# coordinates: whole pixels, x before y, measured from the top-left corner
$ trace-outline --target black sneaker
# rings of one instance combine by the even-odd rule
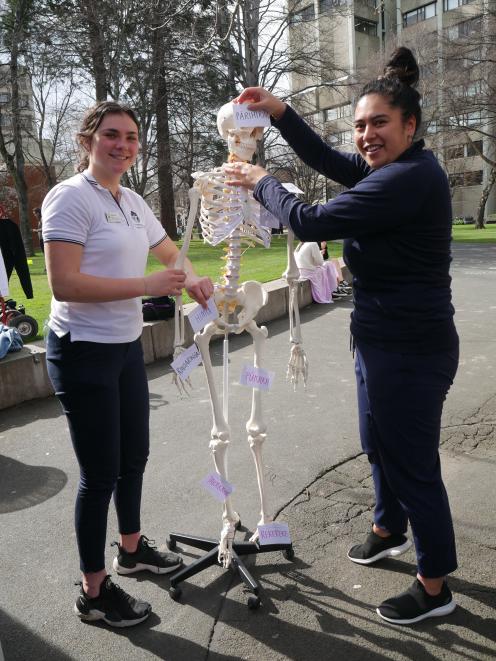
[[[334,290],[336,291],[332,292],[332,300],[343,300],[348,298],[348,295],[344,293],[339,291],[340,290]]]
[[[442,589],[439,595],[433,596],[429,595],[420,581],[417,578],[411,587],[397,597],[386,600],[376,609],[377,614],[384,620],[391,623],[407,625],[416,623],[431,617],[438,617],[447,615],[453,612],[456,607],[456,603],[451,592],[448,587],[446,582],[443,583]]]
[[[354,562],[359,564],[368,565],[387,557],[396,557],[404,553],[411,547],[412,543],[405,535],[393,534],[386,538],[383,538],[375,534],[372,530],[363,544],[353,546],[348,552],[347,557]]]
[[[99,597],[89,598],[81,585],[81,592],[74,606],[74,612],[82,621],[91,622],[102,620],[110,626],[121,628],[133,626],[142,622],[150,615],[152,609],[149,603],[135,599],[111,581],[110,575],[106,577],[101,585]]]
[[[118,555],[114,558],[113,567],[118,574],[125,575],[134,573],[138,571],[147,570],[157,574],[164,574],[172,572],[181,567],[183,563],[182,557],[174,553],[158,551],[154,545],[154,541],[142,535],[139,540],[137,550],[133,553],[128,553],[116,542],[111,543],[118,546]]]

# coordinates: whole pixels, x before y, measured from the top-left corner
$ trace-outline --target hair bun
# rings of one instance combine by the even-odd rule
[[[415,87],[419,79],[419,69],[415,58],[411,50],[405,47],[398,47],[392,54],[384,69],[384,78],[396,78],[408,86]]]

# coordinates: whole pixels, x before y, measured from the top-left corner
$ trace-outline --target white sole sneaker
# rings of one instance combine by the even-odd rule
[[[451,614],[455,609],[457,605],[453,598],[448,604],[441,606],[416,617],[409,619],[401,619],[403,620],[389,618],[381,614],[380,609],[376,608],[376,612],[381,619],[390,623],[400,625],[405,625],[414,624],[429,618],[445,616]]]
[[[113,561],[113,569],[120,575],[129,575],[137,572],[146,570],[156,574],[164,575],[163,574],[171,573],[184,566],[182,562],[176,564],[170,567],[163,568],[153,565],[149,565],[140,563],[136,563],[134,567],[130,568],[124,567],[119,564],[117,557],[115,557]]]
[[[360,559],[351,557],[348,552],[347,556],[352,562],[363,565],[368,565],[378,561],[378,560],[389,557],[395,558],[403,554],[410,549],[412,545],[412,541],[408,539],[402,545],[394,547],[384,550],[369,558],[365,559]]]

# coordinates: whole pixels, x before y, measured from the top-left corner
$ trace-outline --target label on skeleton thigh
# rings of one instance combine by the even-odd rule
[[[236,128],[253,127],[267,127],[271,126],[270,115],[265,111],[260,110],[256,111],[248,109],[248,103],[242,103],[238,104],[233,104],[233,109],[234,121]]]
[[[280,522],[273,522],[271,523],[257,526],[259,537],[258,541],[260,545],[281,544],[291,544],[291,539],[288,524]]]
[[[260,390],[267,391],[271,389],[274,379],[275,373],[264,369],[248,365],[244,365],[240,377],[240,384],[248,387],[255,388]]]
[[[202,360],[200,352],[196,344],[194,343],[182,352],[180,354],[171,364],[171,366],[176,373],[183,381],[186,380],[193,369],[201,364]]]
[[[224,502],[229,495],[234,491],[234,486],[231,484],[218,473],[211,473],[204,478],[201,482],[202,486],[214,496],[219,502]]]
[[[188,318],[192,328],[195,333],[203,329],[207,323],[219,317],[219,313],[213,297],[211,297],[207,303],[207,308],[203,308],[200,304],[189,313]]]

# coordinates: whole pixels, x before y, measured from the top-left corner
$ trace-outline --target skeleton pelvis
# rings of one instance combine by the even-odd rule
[[[268,295],[266,291],[259,282],[250,280],[243,283],[237,288],[234,295],[227,292],[225,288],[221,287],[216,288],[215,295],[215,301],[221,315],[226,305],[231,313],[238,308],[238,324],[243,327],[250,323],[255,317],[260,309],[267,303]]]

